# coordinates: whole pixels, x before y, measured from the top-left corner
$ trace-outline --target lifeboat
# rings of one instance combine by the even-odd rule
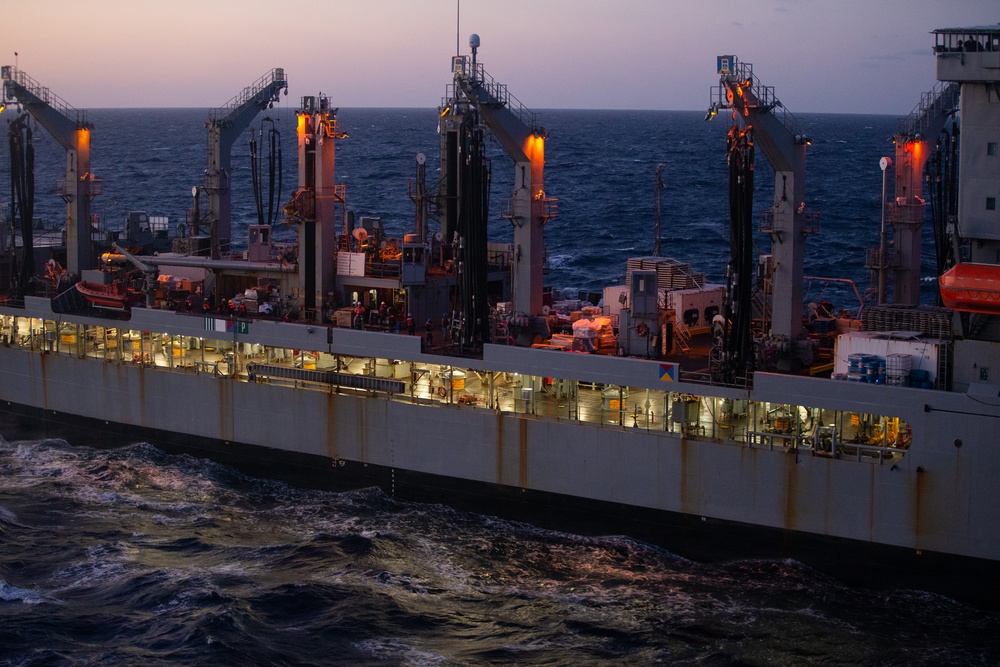
[[[1000,265],[963,262],[956,265],[939,277],[940,292],[944,305],[951,309],[966,312],[993,314],[1000,314]]]
[[[127,294],[121,291],[119,287],[115,285],[104,285],[83,281],[79,281],[75,286],[78,292],[96,307],[118,310],[124,310],[128,309],[128,303]]]

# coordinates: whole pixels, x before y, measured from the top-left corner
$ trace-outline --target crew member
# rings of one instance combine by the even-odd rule
[[[354,312],[353,328],[358,329],[363,329],[363,325],[364,309],[363,305],[359,301],[356,305]]]

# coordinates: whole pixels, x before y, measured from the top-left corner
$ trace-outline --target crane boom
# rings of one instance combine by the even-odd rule
[[[19,103],[66,151],[66,174],[59,193],[67,204],[66,224],[67,240],[67,271],[78,276],[82,270],[93,268],[94,258],[89,223],[92,198],[100,193],[100,180],[94,178],[90,170],[91,157],[90,150],[92,125],[88,122],[86,112],[73,107],[19,69],[8,65],[0,68],[0,77],[3,83],[3,99]]]
[[[218,258],[226,250],[231,239],[231,196],[230,181],[232,148],[236,140],[249,126],[258,113],[279,101],[282,90],[287,94],[287,81],[283,68],[274,68],[244,89],[223,106],[211,111],[206,126],[208,130],[208,168],[206,176],[206,189],[208,196],[208,221],[212,230],[212,256]]]

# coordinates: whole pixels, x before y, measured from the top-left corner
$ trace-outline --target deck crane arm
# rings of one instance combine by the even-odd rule
[[[282,90],[287,95],[287,81],[283,68],[274,68],[242,91],[223,106],[211,111],[206,126],[208,130],[208,166],[205,185],[208,197],[208,220],[212,230],[212,256],[218,258],[231,239],[231,192],[230,188],[231,154],[233,145],[260,112],[279,101]]]
[[[159,268],[148,265],[127,250],[116,243],[112,243],[112,248],[123,256],[139,270],[143,273],[144,284],[143,289],[146,296],[147,307],[153,307],[155,290],[159,273]]]
[[[804,234],[810,230],[805,223],[805,148],[811,141],[797,129],[796,121],[775,96],[773,87],[763,86],[753,73],[752,65],[740,61],[734,56],[720,56],[718,60],[719,84],[709,109],[709,117],[714,116],[719,109],[732,109],[735,116],[752,128],[754,141],[774,170],[774,201],[763,227],[771,236],[774,271],[773,282],[772,334],[790,341],[796,340],[802,331]]]
[[[67,152],[65,182],[60,189],[60,194],[67,203],[66,227],[67,235],[67,271],[79,277],[81,270],[93,268],[94,260],[89,223],[92,197],[99,193],[100,183],[90,172],[90,147],[92,126],[87,119],[86,112],[73,107],[19,69],[8,65],[0,68],[0,77],[3,83],[3,100],[18,102]]]
[[[458,56],[454,57],[455,91],[453,102],[466,102],[478,112],[483,122],[515,164],[514,191],[505,216],[511,219],[514,231],[513,305],[515,312],[531,315],[542,313],[543,268],[545,255],[543,225],[556,214],[556,199],[546,197],[544,189],[544,142],[547,132],[538,125],[536,115],[526,109],[508,91],[506,86],[493,80],[475,59],[480,40],[474,34],[470,39],[472,57]]]

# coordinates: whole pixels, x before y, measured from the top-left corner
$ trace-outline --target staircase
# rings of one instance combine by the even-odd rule
[[[920,102],[906,118],[900,119],[898,126],[898,133],[909,136],[921,135],[928,139],[927,133],[936,122],[945,115],[957,109],[959,100],[960,84],[955,82],[939,82],[930,91],[922,93]]]
[[[681,351],[681,353],[686,353],[690,352],[690,333],[686,325],[681,321],[676,321],[674,328],[674,340],[675,344]]]

